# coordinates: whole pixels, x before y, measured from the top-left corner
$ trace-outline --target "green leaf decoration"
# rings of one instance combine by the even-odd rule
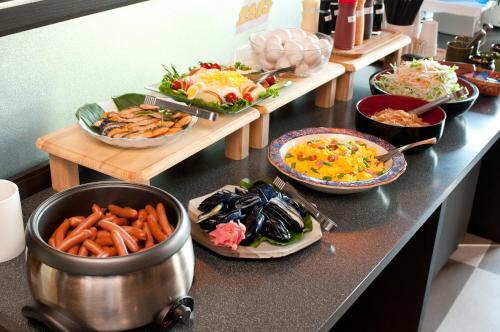
[[[130,94],[126,94],[116,97],[111,97],[114,102],[118,110],[121,110],[135,106],[137,106],[144,103],[144,101],[145,95],[143,94],[129,93]]]
[[[98,104],[92,103],[94,104],[86,104],[78,109],[75,115],[78,120],[82,120],[86,127],[95,133],[100,134],[99,129],[93,125],[100,117],[104,111]]]
[[[239,185],[241,187],[246,189],[250,189],[253,185],[253,184],[249,178],[244,178],[240,180]]]

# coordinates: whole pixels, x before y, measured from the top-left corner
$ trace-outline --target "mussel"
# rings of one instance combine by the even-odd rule
[[[281,242],[289,242],[291,238],[291,234],[280,219],[275,218],[274,216],[264,212],[265,218],[266,216],[262,229],[261,233],[265,236],[273,240]]]
[[[241,241],[240,245],[249,245],[255,238],[260,232],[265,221],[265,217],[262,212],[263,208],[259,205],[255,205],[251,213],[247,217],[242,220],[242,224],[244,224],[246,228],[245,239]]]
[[[254,184],[249,190],[249,192],[254,193],[259,195],[264,205],[268,203],[272,198],[278,195],[278,194],[274,189],[272,185],[262,181],[258,181],[254,183]]]
[[[242,196],[235,201],[234,206],[235,208],[245,210],[252,210],[255,205],[262,206],[262,201],[259,195],[253,193],[249,193]]]
[[[273,198],[265,208],[266,213],[275,217],[283,222],[287,229],[293,232],[298,233],[302,232],[304,228],[304,224],[302,218],[298,212],[290,205],[286,202],[280,199]]]
[[[217,192],[205,199],[201,202],[198,208],[201,212],[206,213],[210,211],[216,207],[218,205],[222,203],[224,204],[226,203],[237,196],[236,194],[228,190],[223,189]]]
[[[203,220],[200,222],[200,226],[203,230],[210,231],[214,230],[218,224],[227,223],[232,220],[234,222],[243,220],[245,216],[240,209],[236,209],[228,212],[222,212],[215,215],[208,219]]]

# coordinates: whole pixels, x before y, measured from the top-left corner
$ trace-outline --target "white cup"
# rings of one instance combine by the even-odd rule
[[[16,184],[10,181],[0,179],[0,262],[5,262],[14,258],[23,252],[25,246],[25,242],[23,220],[20,197],[18,188]]]

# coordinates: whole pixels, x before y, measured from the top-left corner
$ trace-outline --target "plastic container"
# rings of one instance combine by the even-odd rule
[[[374,0],[373,9],[374,10],[373,15],[373,27],[372,31],[375,32],[380,32],[382,29],[383,18],[384,14],[385,8],[383,0]]]
[[[338,15],[339,9],[339,5],[338,0],[334,0],[336,1],[330,2],[330,6],[332,15],[332,34],[335,33],[335,27]]]
[[[331,34],[333,28],[332,27],[332,15],[330,5],[330,0],[321,0],[319,15],[318,30],[318,32],[323,33],[328,35]]]
[[[356,19],[356,8],[357,0],[339,0],[339,13],[337,19],[335,30],[334,47],[339,49],[346,50],[351,50],[354,46],[355,39]]]
[[[356,18],[355,39],[355,45],[359,45],[363,43],[364,27],[364,8],[365,0],[359,0],[357,1],[356,12]]]
[[[373,0],[366,0],[365,4],[364,5],[364,15],[365,13],[364,20],[364,30],[363,39],[366,40],[371,38],[373,26],[373,14],[374,16],[373,9]]]
[[[320,1],[321,0],[303,0],[303,14],[301,26],[302,29],[311,33],[316,33],[318,28],[320,2]]]

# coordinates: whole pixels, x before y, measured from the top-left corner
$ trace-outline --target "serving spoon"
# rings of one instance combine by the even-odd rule
[[[465,87],[461,87],[460,89],[456,91],[442,97],[435,99],[435,100],[418,107],[412,110],[407,111],[407,113],[413,114],[420,115],[432,109],[453,99],[457,99],[462,97],[467,96],[468,91]]]
[[[421,145],[430,144],[436,144],[437,141],[435,137],[433,138],[432,138],[416,142],[405,145],[395,149],[393,149],[384,154],[377,156],[374,157],[381,162],[385,162],[389,160],[396,154],[400,153],[404,151]]]

